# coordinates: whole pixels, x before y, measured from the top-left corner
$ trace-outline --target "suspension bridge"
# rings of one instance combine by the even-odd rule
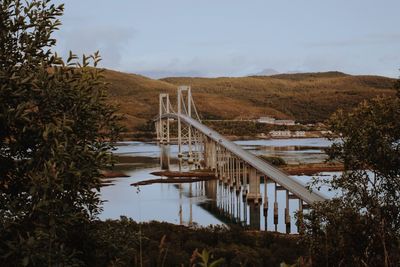
[[[168,94],[159,94],[159,113],[155,122],[158,142],[162,145],[168,145],[172,142],[177,142],[179,160],[195,167],[207,169],[214,172],[220,183],[230,191],[235,191],[237,198],[240,194],[247,205],[254,208],[263,205],[264,215],[268,214],[269,204],[267,189],[267,184],[274,183],[273,215],[275,228],[278,223],[278,210],[277,191],[285,191],[284,223],[286,224],[286,232],[290,232],[291,217],[289,213],[289,200],[298,200],[298,210],[301,214],[304,209],[308,209],[310,204],[325,200],[324,196],[317,192],[308,190],[305,186],[282,171],[240,147],[212,129],[202,123],[193,100],[190,86],[179,86],[177,93],[176,111],[172,106]],[[169,157],[161,156],[161,163],[164,169],[169,168]],[[263,194],[259,191],[263,180],[264,187]],[[172,139],[172,133],[178,136]],[[171,127],[178,127],[172,132]]]

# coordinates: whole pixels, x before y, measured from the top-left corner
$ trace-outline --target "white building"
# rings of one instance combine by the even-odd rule
[[[295,131],[293,135],[293,137],[305,137],[306,134],[305,131]]]
[[[293,120],[275,120],[274,124],[277,125],[295,125],[295,121]]]
[[[272,136],[270,137],[291,137],[291,132],[289,130],[281,131],[275,130],[277,131],[273,130],[275,131],[271,131],[268,133]]]
[[[260,123],[274,124],[275,120],[274,118],[270,117],[260,117],[257,121]]]

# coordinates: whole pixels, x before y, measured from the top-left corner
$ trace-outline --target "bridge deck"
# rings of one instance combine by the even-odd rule
[[[317,201],[324,201],[326,198],[317,192],[310,192],[305,186],[289,176],[282,171],[245,150],[241,147],[230,141],[220,134],[196,120],[183,114],[180,117],[181,121],[195,128],[238,157],[256,169],[261,173],[265,175],[270,179],[282,186],[301,199],[310,204]],[[172,113],[162,115],[163,118],[172,118],[177,119],[179,114]]]

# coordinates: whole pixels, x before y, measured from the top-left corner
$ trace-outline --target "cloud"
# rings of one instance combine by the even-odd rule
[[[221,55],[212,57],[210,56],[199,56],[188,58],[183,57],[179,58],[178,57],[172,58],[157,58],[157,56],[150,58],[142,58],[131,61],[124,65],[124,70],[137,73],[154,78],[177,76],[190,76],[205,77],[228,76],[239,76],[248,74],[250,72],[254,72],[254,69],[248,70],[247,67],[249,62],[244,56],[233,54]]]
[[[198,71],[193,70],[191,71],[185,71],[181,72],[179,71],[159,70],[149,70],[147,71],[140,71],[139,74],[156,79],[164,78],[169,77],[204,77],[204,74]]]
[[[70,51],[80,56],[83,54],[87,55],[99,51],[103,60],[101,65],[109,68],[113,68],[117,69],[120,68],[121,61],[124,55],[125,49],[133,38],[135,34],[135,30],[131,28],[99,26],[100,27],[85,25],[78,28],[74,27],[73,31],[68,29],[58,32],[58,37],[57,35],[58,43],[56,49],[62,56],[66,57]]]

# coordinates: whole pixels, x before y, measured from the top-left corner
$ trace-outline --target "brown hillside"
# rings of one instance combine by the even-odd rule
[[[270,115],[280,118],[292,118],[302,122],[324,121],[333,112],[339,108],[349,109],[364,99],[368,99],[381,94],[394,95],[393,89],[394,79],[377,76],[353,76],[338,72],[291,74],[284,74],[269,76],[258,76],[235,78],[167,78],[159,80],[155,80],[138,75],[106,70],[105,77],[109,84],[109,95],[112,101],[120,105],[121,112],[125,114],[127,119],[126,124],[129,130],[134,130],[156,115],[158,111],[158,94],[163,91],[170,94],[171,101],[175,103],[176,93],[176,86],[181,85],[191,85],[194,99],[201,116],[206,119],[221,119],[254,118],[265,115]]]
[[[158,110],[158,93],[165,92],[172,94],[176,93],[176,86],[163,81],[155,80],[142,76],[138,75],[106,70],[104,74],[106,80],[109,84],[108,95],[111,101],[119,106],[121,113],[126,117],[125,124],[128,130],[134,130],[147,122],[151,118],[155,116]]]
[[[315,78],[333,78],[349,76],[350,75],[341,72],[335,71],[329,71],[331,72],[326,72],[306,73],[293,73],[279,74],[270,76],[270,77],[296,81],[297,80],[303,80]]]

